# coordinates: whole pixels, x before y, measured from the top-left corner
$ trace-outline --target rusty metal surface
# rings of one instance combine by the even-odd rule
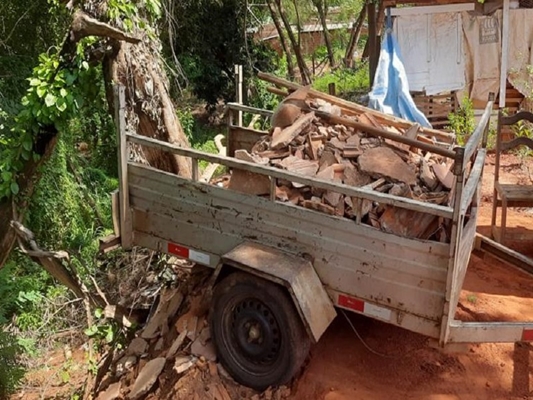
[[[303,258],[288,254],[280,250],[252,242],[245,242],[222,256],[222,262],[277,282],[287,287],[311,338],[318,341],[336,315],[335,309],[311,263]]]
[[[204,184],[191,182],[173,175],[153,170],[147,167],[130,165],[130,195],[134,216],[135,238],[141,234],[165,240],[169,240],[212,254],[223,255],[245,241],[259,243],[295,254],[308,254],[313,261],[316,272],[326,288],[354,295],[392,309],[438,323],[442,314],[446,284],[446,276],[449,258],[449,244],[403,238],[382,232],[369,226],[358,225],[353,221],[254,196],[247,195]],[[394,323],[417,332],[416,319],[405,318]]]

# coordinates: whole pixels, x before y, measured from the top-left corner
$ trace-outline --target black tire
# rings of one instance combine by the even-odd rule
[[[268,281],[246,273],[238,272],[230,275],[217,284],[214,290],[210,321],[212,334],[219,358],[222,364],[235,380],[244,385],[261,391],[270,386],[282,385],[290,381],[300,369],[309,352],[310,340],[289,295],[283,287]]]

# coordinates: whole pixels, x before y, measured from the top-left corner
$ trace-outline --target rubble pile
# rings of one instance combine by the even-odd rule
[[[206,283],[211,271],[196,264],[188,274],[180,274],[177,287],[164,287],[159,297],[159,303],[143,328],[135,336],[123,350],[114,350],[101,362],[94,388],[94,397],[98,400],[131,399],[214,400],[248,399],[259,400],[285,399],[290,395],[291,389],[284,386],[259,393],[238,384],[233,380],[218,361],[207,321],[208,303],[207,287]]]
[[[262,137],[250,150],[235,150],[235,158],[263,165],[273,166],[300,175],[362,188],[439,205],[450,205],[450,193],[453,183],[453,175],[450,171],[452,160],[391,139],[371,135],[363,130],[340,124],[330,123],[329,115],[341,116],[365,125],[417,139],[417,126],[406,130],[380,123],[369,113],[344,116],[340,108],[321,99],[306,100],[307,92],[305,87],[289,95],[279,106],[272,117],[272,129],[269,135]],[[365,200],[360,205],[357,198],[292,182],[277,179],[276,199],[332,215],[353,219],[357,218],[357,207],[361,207],[361,221],[384,231],[413,238],[447,241],[447,223],[435,216]],[[271,192],[269,177],[240,170],[233,170],[229,185],[232,189],[255,195],[267,195]]]

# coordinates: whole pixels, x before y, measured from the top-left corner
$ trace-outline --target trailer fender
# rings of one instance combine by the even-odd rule
[[[316,343],[336,316],[336,312],[331,301],[324,288],[311,262],[301,257],[286,253],[281,250],[251,242],[245,242],[222,256],[221,261],[215,271],[214,282],[218,281],[222,274],[233,268],[247,272],[276,283],[285,287],[289,293],[311,339]]]

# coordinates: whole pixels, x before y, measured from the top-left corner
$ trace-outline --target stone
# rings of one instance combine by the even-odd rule
[[[354,165],[346,163],[345,168],[343,172],[343,176],[342,180],[344,184],[351,186],[358,187],[366,185],[371,182],[371,178],[368,174],[360,172]]]
[[[439,182],[437,178],[427,162],[424,160],[422,160],[420,171],[420,178],[423,183],[431,190],[435,190],[438,186]]]
[[[361,171],[368,173],[372,178],[379,178],[383,177],[395,182],[400,182],[412,185],[416,184],[416,175],[414,169],[400,158],[395,152],[388,148],[384,147],[379,147],[366,150],[358,159],[358,161]]]
[[[202,331],[196,340],[192,343],[191,348],[191,354],[200,357],[205,357],[206,360],[211,361],[216,361],[216,351],[213,343],[210,338],[209,328],[205,327]]]
[[[188,331],[185,329],[183,329],[171,346],[167,353],[167,359],[169,359],[173,357],[180,348],[182,345],[187,335]]]
[[[331,215],[335,215],[335,210],[334,208],[330,206],[317,201],[309,200],[304,200],[302,204],[304,206],[303,207],[314,210],[318,211]]]
[[[140,356],[145,353],[148,347],[148,343],[143,338],[137,337],[132,340],[126,352],[127,355]]]
[[[271,150],[277,150],[282,149],[288,146],[299,134],[303,132],[310,127],[312,121],[315,115],[313,111],[309,113],[304,115],[299,118],[291,125],[287,127],[278,133],[274,132],[272,138],[270,146]]]
[[[445,164],[433,164],[432,169],[435,174],[437,178],[442,184],[442,185],[448,189],[451,189],[453,185],[454,180],[454,176],[450,169],[450,167]]]
[[[198,360],[196,357],[190,356],[181,356],[176,358],[175,363],[173,368],[177,374],[182,374],[195,365]]]
[[[235,151],[234,157],[237,159],[261,165],[267,165],[269,161],[269,158],[263,157],[260,156],[255,154],[251,154],[247,151],[243,149],[239,149]]]
[[[145,339],[152,339],[161,334],[163,330],[168,329],[168,319],[176,313],[183,300],[183,294],[176,288],[166,288],[161,295],[159,304],[153,316],[148,322],[141,334],[141,337]]]
[[[324,194],[324,199],[326,203],[335,208],[338,206],[342,196],[342,194],[335,192],[327,191],[325,195]]]
[[[321,171],[337,162],[334,152],[328,149],[327,149],[325,150],[324,150],[320,158],[319,165],[319,171]]]
[[[318,169],[318,161],[303,160],[293,156],[290,156],[283,160],[281,164],[287,171],[300,175],[305,176],[309,176],[314,177]],[[303,184],[292,182],[292,185],[297,188],[300,188],[304,186]]]
[[[232,172],[228,188],[239,192],[254,195],[265,195],[270,193],[270,181],[269,177],[247,171],[235,169]]]
[[[149,361],[141,371],[138,376],[128,397],[133,400],[139,399],[140,398],[150,391],[155,382],[156,382],[164,367],[167,359],[161,357]]]
[[[405,209],[395,207],[387,206],[385,212],[381,215],[380,220],[381,229],[386,232],[409,238],[427,239],[438,229],[438,217],[433,215]]]
[[[116,364],[115,371],[115,376],[120,377],[129,371],[137,362],[137,358],[135,356],[129,355],[131,356],[125,356],[120,359]]]
[[[97,400],[114,400],[119,398],[120,396],[121,383],[120,381],[110,385],[106,390],[100,393],[96,399]]]

